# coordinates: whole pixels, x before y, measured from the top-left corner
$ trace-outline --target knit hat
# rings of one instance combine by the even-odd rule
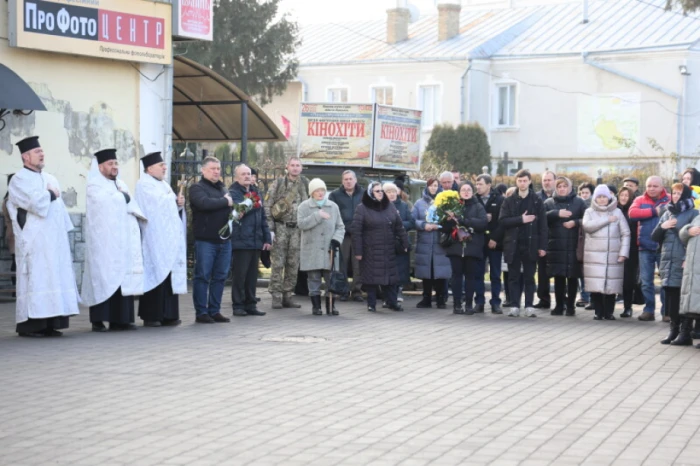
[[[607,185],[601,184],[596,187],[594,192],[593,195],[593,199],[595,199],[599,196],[605,196],[610,200],[612,200],[612,196],[610,190]]]
[[[327,191],[326,185],[324,181],[319,178],[313,178],[309,183],[309,195],[313,195],[314,191],[319,190],[317,189],[322,189],[325,191]]]

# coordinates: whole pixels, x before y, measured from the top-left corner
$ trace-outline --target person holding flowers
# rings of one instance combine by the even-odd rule
[[[234,316],[264,316],[265,312],[257,311],[256,288],[258,273],[258,265],[261,250],[270,250],[272,240],[261,201],[257,191],[251,181],[251,169],[245,165],[241,164],[235,167],[234,176],[234,182],[229,189],[229,194],[235,207],[230,222],[230,239],[232,246],[232,254],[235,259],[235,267],[232,267],[232,304]]]
[[[483,259],[484,235],[488,225],[487,215],[483,206],[474,196],[474,186],[468,181],[460,186],[459,195],[453,191],[447,191],[436,195],[435,205],[445,235],[449,236],[446,254],[450,258],[452,273],[453,307],[453,313],[471,315],[475,313],[473,306],[473,300],[476,289],[476,261]],[[464,303],[462,299],[462,294],[463,282],[465,286]]]
[[[423,299],[417,304],[417,308],[431,308],[432,292],[434,288],[437,295],[437,307],[443,310],[446,306],[446,281],[452,274],[450,262],[439,242],[439,220],[433,205],[436,196],[440,190],[438,179],[429,177],[422,198],[415,203],[412,213],[414,218],[417,232],[416,240],[414,274],[416,278],[423,280]]]

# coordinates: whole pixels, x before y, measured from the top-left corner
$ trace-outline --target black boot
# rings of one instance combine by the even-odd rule
[[[329,315],[339,315],[339,313],[335,306],[335,300],[333,301],[333,305],[331,306],[330,300],[330,296],[326,296],[325,299],[326,314]]]
[[[695,321],[694,319],[694,328],[692,332],[691,333],[691,337],[694,339],[700,339],[700,319],[696,319]]]
[[[680,324],[680,330],[679,335],[669,344],[676,346],[688,346],[692,345],[691,331],[693,323],[690,319],[686,318],[682,318]]]
[[[416,306],[418,308],[430,308],[432,307],[431,296],[426,296],[424,295],[421,301],[418,302]]]
[[[312,305],[312,314],[315,315],[322,315],[321,304],[321,299],[320,295],[316,295],[310,297]]]
[[[670,331],[667,337],[659,343],[666,345],[669,344],[677,338],[680,332],[680,323],[678,318],[673,318],[670,322]]]
[[[442,295],[443,294],[439,294],[436,296],[437,304],[437,308],[440,309],[445,309],[446,307],[446,296]]]
[[[456,314],[464,314],[464,311],[462,303],[457,301],[454,301],[453,304],[453,313]]]
[[[620,313],[620,317],[624,318],[628,318],[632,316],[633,314],[633,312],[631,308],[625,308],[621,314]]]

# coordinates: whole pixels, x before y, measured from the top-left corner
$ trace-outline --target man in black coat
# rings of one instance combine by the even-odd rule
[[[224,317],[220,312],[221,304],[225,281],[229,272],[231,260],[231,242],[219,236],[219,231],[227,222],[233,201],[220,178],[221,168],[220,161],[215,157],[207,155],[202,162],[202,179],[190,188],[189,195],[193,221],[192,228],[195,239],[195,265],[193,285],[193,299],[197,323],[231,322],[229,318]]]
[[[487,216],[488,224],[485,236],[483,259],[476,262],[476,307],[475,312],[484,312],[485,302],[485,286],[484,277],[486,264],[488,260],[489,266],[491,289],[491,312],[495,314],[502,314],[500,294],[501,288],[502,234],[498,227],[501,207],[504,199],[500,193],[492,189],[492,178],[485,173],[477,177],[476,185],[477,199],[485,209]]]
[[[516,176],[517,193],[505,199],[502,205],[499,220],[504,232],[504,257],[509,269],[509,282],[511,301],[514,305],[508,315],[512,317],[520,317],[520,299],[522,292],[519,284],[521,272],[524,276],[525,292],[525,317],[537,317],[533,304],[535,289],[535,282],[534,277],[538,259],[545,258],[548,238],[547,220],[542,199],[531,189],[531,174],[526,170],[519,170]]]
[[[329,199],[337,204],[345,227],[345,236],[341,246],[341,253],[343,260],[343,271],[348,271],[348,261],[352,262],[352,269],[353,279],[351,292],[354,300],[358,302],[363,302],[362,291],[362,284],[359,261],[355,257],[352,244],[351,235],[351,226],[354,218],[354,214],[357,207],[361,203],[364,191],[361,186],[358,185],[356,175],[352,170],[347,170],[342,173],[342,186],[330,193]],[[348,297],[343,295],[340,301],[347,301]]]
[[[538,261],[537,280],[537,295],[540,301],[534,307],[548,310],[551,306],[550,283],[550,277],[547,272],[547,260],[543,258]],[[556,174],[548,169],[541,175],[542,190],[537,193],[538,197],[544,202],[554,195]]]
[[[232,304],[234,316],[263,316],[267,313],[257,310],[256,289],[258,274],[258,266],[261,250],[270,250],[272,241],[260,195],[257,190],[251,183],[251,169],[245,165],[241,164],[235,167],[234,176],[234,182],[229,189],[229,194],[235,204],[240,204],[248,199],[255,200],[252,209],[244,213],[238,222],[233,222],[230,239],[232,247],[232,254],[235,259],[235,266],[232,273]]]

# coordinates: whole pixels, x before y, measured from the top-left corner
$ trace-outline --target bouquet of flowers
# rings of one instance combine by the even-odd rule
[[[430,223],[441,223],[450,218],[450,212],[456,216],[459,215],[463,207],[463,202],[460,198],[457,192],[450,190],[441,192],[437,195],[433,204],[429,209],[425,219]],[[465,242],[471,240],[471,231],[462,226],[457,226],[451,232],[444,242]]]
[[[219,235],[221,239],[225,240],[229,238],[232,233],[233,222],[239,224],[242,217],[251,210],[262,207],[262,202],[260,196],[255,192],[252,191],[245,194],[243,202],[239,203],[234,203],[227,224],[219,230]]]

